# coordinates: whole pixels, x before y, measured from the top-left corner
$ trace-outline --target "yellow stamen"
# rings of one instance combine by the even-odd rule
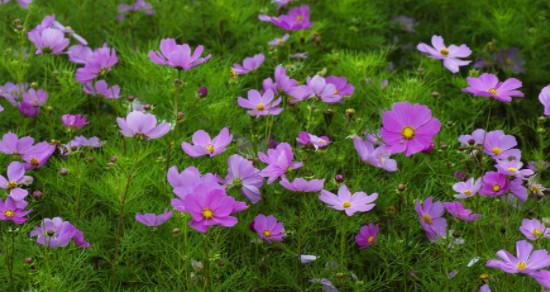
[[[542,231],[538,229],[534,229],[532,232],[532,234],[536,237],[540,237],[543,233]]]
[[[17,185],[17,182],[13,181],[8,181],[7,185],[8,189],[12,189],[16,187],[17,187],[18,183]]]
[[[492,186],[492,190],[495,192],[497,192],[501,190],[501,186],[498,184],[496,184]]]
[[[424,222],[428,224],[432,224],[432,219],[431,215],[427,214],[424,214],[422,218],[423,218]]]
[[[300,15],[299,14],[296,18],[296,21],[299,21],[297,22],[302,21],[303,17]]]
[[[532,184],[534,185],[530,185],[532,186],[530,187],[533,192],[539,192],[540,189],[539,188],[536,184]]]
[[[205,208],[202,213],[202,214],[205,219],[209,219],[213,217],[214,215],[212,211],[213,210],[211,210],[207,208]]]
[[[494,96],[498,95],[497,94],[497,92],[495,88],[491,88],[487,91],[490,93]]]
[[[10,210],[6,210],[4,213],[5,216],[8,217],[13,217],[15,215],[14,212],[15,211]]]
[[[440,51],[441,54],[445,56],[447,56],[449,54],[449,50],[446,48],[442,48]]]
[[[213,145],[212,144],[208,144],[210,145],[206,146],[206,150],[207,149],[209,153],[214,153],[215,151],[215,149]]]
[[[509,167],[508,170],[509,171],[513,173],[517,172],[517,168],[511,167]]]
[[[415,131],[412,127],[408,126],[403,128],[401,133],[404,138],[408,140],[412,139],[415,135]]]
[[[498,155],[502,153],[502,149],[501,149],[498,147],[493,147],[491,150],[492,153],[496,155]]]
[[[263,234],[265,237],[270,237],[271,236],[271,232],[269,230],[265,230],[264,229]]]
[[[351,206],[351,202],[347,201],[346,200],[343,204],[343,208],[349,208]]]
[[[38,159],[33,157],[30,161],[31,166],[35,166],[35,167],[39,165],[40,163]]]
[[[265,109],[265,105],[263,103],[259,103],[256,107],[256,109],[260,111]]]
[[[463,195],[470,196],[472,194],[471,190],[468,189],[463,192],[465,194]]]
[[[520,261],[517,265],[517,269],[520,271],[522,271],[526,269],[527,268],[527,264],[523,261]]]
[[[367,242],[369,244],[371,244],[374,240],[374,236],[369,236]]]

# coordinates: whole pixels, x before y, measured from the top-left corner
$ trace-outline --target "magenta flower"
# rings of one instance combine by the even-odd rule
[[[361,227],[359,233],[355,236],[355,241],[361,250],[362,249],[367,248],[376,244],[377,242],[377,238],[379,231],[379,226],[378,224],[374,224],[370,223],[372,224],[365,225]]]
[[[472,134],[461,135],[458,139],[462,146],[466,146],[483,145],[485,138],[486,133],[484,129],[477,129],[472,132]]]
[[[428,55],[433,59],[442,60],[444,65],[447,69],[453,73],[459,72],[459,67],[467,65],[472,61],[468,60],[462,60],[462,58],[465,58],[471,55],[471,51],[467,45],[463,44],[459,46],[453,45],[448,46],[450,47],[445,46],[444,41],[442,37],[437,35],[433,35],[431,41],[433,46],[430,46],[424,43],[419,43],[416,48],[421,52]]]
[[[36,243],[44,245],[50,248],[64,247],[68,245],[72,238],[76,245],[83,248],[87,248],[92,245],[84,240],[84,234],[70,223],[71,222],[65,221],[59,217],[55,217],[53,218],[46,218],[42,221],[41,225],[36,227],[30,234],[31,237],[37,237]]]
[[[165,209],[163,214],[156,215],[158,214],[148,213],[143,214],[137,213],[135,216],[135,220],[147,226],[151,227],[155,227],[159,226],[163,224],[169,219],[172,217],[173,212]]]
[[[518,90],[522,85],[521,81],[515,78],[510,78],[501,83],[496,75],[487,73],[483,73],[478,77],[468,77],[467,80],[469,87],[463,89],[463,91],[471,94],[477,96],[492,98],[505,102],[511,102],[513,97],[522,97],[525,95]]]
[[[185,211],[184,199],[201,185],[203,189],[207,188],[212,189],[216,188],[224,190],[222,186],[221,187],[222,179],[213,174],[208,173],[201,177],[200,171],[196,168],[192,166],[186,168],[180,174],[176,166],[172,166],[167,173],[167,178],[173,189],[174,194],[179,198],[172,199],[171,203],[174,209],[180,211]]]
[[[461,220],[466,221],[473,221],[477,219],[482,215],[478,214],[472,214],[472,210],[468,209],[465,209],[463,205],[460,201],[455,201],[453,202],[445,202],[444,205],[445,210],[454,217]]]
[[[466,180],[468,181],[455,183],[452,187],[454,191],[459,193],[455,195],[455,198],[464,199],[472,197],[480,191],[482,184],[482,179],[469,178],[471,179]]]
[[[284,225],[280,222],[272,215],[266,216],[262,214],[256,216],[254,220],[251,225],[253,230],[257,233],[260,238],[270,243],[274,241],[282,241],[284,237]]]
[[[550,85],[548,85],[542,89],[538,97],[539,100],[544,107],[544,115],[548,117],[550,117]]]
[[[83,128],[84,126],[88,124],[88,121],[86,117],[79,114],[74,114],[76,115],[70,114],[64,114],[61,119],[64,126],[68,129],[74,130]]]
[[[446,235],[447,221],[442,217],[444,213],[444,204],[439,201],[432,203],[432,197],[430,196],[425,200],[422,205],[418,199],[416,202],[415,208],[420,220],[420,222],[427,236],[430,241],[434,241],[441,237],[445,237]]]
[[[281,37],[278,37],[269,42],[268,41],[268,45],[273,46],[279,46],[286,42],[288,40],[289,36],[289,34],[285,34]]]
[[[363,192],[358,192],[351,194],[351,193],[345,184],[342,184],[338,191],[338,196],[326,190],[321,190],[320,194],[319,199],[330,207],[336,210],[345,212],[347,216],[351,216],[357,212],[367,212],[375,207],[374,201],[378,198],[378,194],[376,193],[369,195]]]
[[[438,119],[433,118],[430,110],[427,106],[419,104],[411,104],[407,102],[399,102],[394,104],[391,110],[383,113],[383,126],[381,131],[381,135],[386,145],[385,149],[390,153],[398,153],[405,152],[405,156],[409,156],[422,151],[430,147],[433,142],[433,138],[440,130],[441,125]]]
[[[260,171],[254,167],[253,163],[239,155],[235,154],[229,157],[228,162],[228,173],[225,179],[225,184],[231,187],[240,187],[241,192],[253,203],[257,203],[261,198],[261,194],[260,189],[263,184],[263,178],[260,174]]]
[[[325,79],[328,84],[333,84],[336,89],[336,95],[342,97],[347,97],[351,96],[354,92],[355,88],[352,84],[348,83],[346,77],[340,76],[331,76],[333,75],[326,77]]]
[[[536,219],[523,219],[519,230],[527,239],[532,240],[537,240],[544,237],[545,238],[550,238],[550,228],[546,228],[544,224],[545,223],[543,223]]]
[[[281,178],[280,185],[286,189],[295,192],[318,192],[322,190],[324,186],[324,179],[316,179],[308,180],[301,178],[296,178],[290,183],[284,175]]]
[[[44,165],[55,151],[56,147],[54,144],[50,144],[47,142],[41,142],[36,144],[29,148],[23,153],[21,153],[21,158],[26,162],[25,166],[26,170],[38,168]]]
[[[118,58],[115,50],[108,47],[106,43],[102,47],[97,49],[85,60],[84,67],[77,69],[76,74],[76,80],[81,83],[85,84],[95,79],[100,76],[104,75],[111,70],[114,65],[118,63]]]
[[[47,28],[42,30],[32,30],[28,33],[28,37],[31,42],[35,45],[36,49],[36,54],[39,55],[43,53],[51,53],[55,55],[61,54],[64,50],[70,43],[69,39],[65,38],[63,31],[53,28]]]
[[[129,138],[136,137],[139,139],[150,140],[159,138],[167,134],[170,129],[170,124],[165,122],[161,123],[157,125],[157,121],[156,117],[152,114],[146,113],[139,111],[133,111],[128,114],[126,118],[117,118],[117,123],[120,129],[120,133],[124,136]]]
[[[274,99],[274,91],[270,90],[267,90],[262,94],[256,90],[248,90],[248,99],[245,99],[239,96],[237,101],[239,106],[243,108],[248,109],[247,113],[254,117],[258,117],[268,115],[277,115],[281,113],[283,109],[277,106],[281,103],[281,98]]]
[[[233,65],[231,70],[233,75],[242,75],[247,74],[258,69],[263,63],[265,59],[265,56],[262,52],[251,57],[248,57],[243,60],[243,64],[235,64]]]
[[[154,64],[164,65],[180,69],[186,71],[199,65],[207,61],[211,58],[210,54],[201,58],[204,48],[201,44],[193,52],[189,44],[178,45],[175,40],[170,38],[161,40],[160,45],[160,52],[156,51],[149,51],[149,58]]]
[[[111,88],[105,80],[98,80],[94,82],[88,82],[84,85],[83,90],[86,93],[93,96],[102,96],[108,99],[120,99],[120,89],[119,85],[113,85]]]
[[[310,10],[308,5],[301,5],[303,6],[293,8],[288,11],[288,14],[282,15],[275,17],[263,15],[259,15],[259,20],[265,22],[270,22],[274,25],[282,29],[289,31],[295,31],[307,29],[311,27],[310,16]]]
[[[275,149],[268,149],[267,153],[258,153],[258,158],[264,163],[268,165],[259,173],[264,177],[268,177],[268,184],[272,183],[278,178],[284,175],[288,170],[295,169],[302,167],[303,163],[294,161],[294,156],[291,148],[288,143],[279,143]]]
[[[516,160],[498,160],[496,166],[498,172],[502,173],[510,177],[514,177],[522,179],[526,179],[530,176],[534,174],[534,171],[530,169],[522,169],[523,165],[522,161]]]
[[[10,190],[17,188],[22,185],[28,185],[32,184],[33,180],[32,176],[25,176],[25,166],[22,162],[13,161],[8,165],[7,172],[7,178],[1,175],[0,176],[0,188]]]
[[[548,270],[541,270],[539,271],[530,273],[529,276],[530,276],[534,279],[541,285],[543,286],[546,292],[550,290],[550,271]]]
[[[497,130],[486,133],[484,143],[484,152],[486,153],[495,159],[505,159],[504,155],[509,151],[513,149],[517,144],[516,138],[511,135],[506,135],[502,130]]]
[[[547,251],[543,249],[533,251],[533,245],[526,240],[516,241],[516,247],[517,257],[505,250],[499,250],[496,254],[501,260],[492,259],[487,261],[486,266],[490,268],[496,268],[508,273],[514,274],[517,273],[530,274],[536,271],[550,266],[550,255],[548,255]]]
[[[192,137],[192,144],[186,142],[182,143],[181,147],[186,154],[192,157],[198,157],[206,155],[213,157],[224,152],[226,148],[232,141],[232,136],[230,133],[228,128],[223,128],[218,135],[211,139],[209,134],[203,130],[199,130],[194,133]]]
[[[482,179],[482,186],[480,191],[480,195],[487,196],[499,196],[504,194],[510,190],[510,182],[505,174],[500,173],[492,171],[486,172]]]
[[[18,208],[14,199],[8,196],[4,202],[0,197],[0,221],[11,221],[15,224],[19,225],[25,223],[27,220],[26,215],[32,211],[30,210],[25,211]]]
[[[0,152],[5,154],[12,155],[19,155],[26,152],[33,146],[34,140],[32,137],[28,136],[18,138],[17,135],[11,132],[7,132],[9,133],[4,134],[0,143]]]
[[[360,157],[362,161],[364,161],[375,167],[383,169],[392,172],[397,171],[397,162],[393,159],[390,158],[390,153],[388,153],[384,145],[379,146],[375,148],[374,145],[368,137],[364,140],[358,136],[353,137],[354,146]]]
[[[327,136],[317,136],[304,131],[301,131],[296,139],[296,140],[301,146],[306,147],[310,145],[314,147],[316,151],[320,148],[323,148],[329,145],[331,142],[330,138]]]

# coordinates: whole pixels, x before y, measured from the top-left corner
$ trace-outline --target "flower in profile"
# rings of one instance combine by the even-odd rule
[[[230,133],[228,128],[223,128],[218,135],[211,139],[209,134],[203,130],[199,130],[194,133],[192,137],[192,144],[185,142],[181,145],[183,151],[188,155],[192,157],[200,157],[206,155],[213,157],[224,152],[226,148],[232,141],[232,136]]]
[[[32,210],[23,210],[17,207],[14,199],[8,196],[3,202],[0,197],[0,221],[11,221],[15,224],[19,225],[25,223],[28,219],[24,217]]]
[[[136,0],[134,4],[127,4],[123,3],[118,5],[117,10],[118,10],[117,19],[119,21],[123,21],[127,13],[133,11],[143,11],[144,14],[149,15],[153,15],[154,11],[151,4],[147,2],[144,0]]]
[[[506,135],[503,131],[499,130],[494,130],[496,131],[487,132],[485,136],[484,144],[484,152],[491,156],[496,160],[501,160],[506,159],[507,153],[513,150],[514,147],[518,145],[515,137],[511,135]]]
[[[85,147],[94,148],[99,148],[103,145],[99,138],[95,136],[88,138],[82,135],[74,138],[66,144],[61,145],[59,148],[61,155],[65,156],[76,153],[80,152],[81,149]]]
[[[216,188],[221,189],[225,189],[221,186],[222,180],[214,174],[208,173],[201,177],[200,171],[196,168],[192,166],[186,168],[180,173],[176,166],[172,166],[167,173],[167,178],[173,189],[174,194],[178,197],[170,201],[174,209],[180,211],[185,211],[184,199],[197,188],[202,185],[203,189],[207,188],[212,189]]]
[[[442,37],[437,35],[433,35],[431,40],[432,46],[430,46],[424,43],[419,43],[416,48],[421,52],[428,55],[433,59],[442,60],[444,65],[447,69],[453,73],[459,72],[459,67],[467,65],[472,61],[468,60],[462,60],[471,55],[471,51],[467,45],[463,44],[459,46],[453,45],[445,46],[444,41]]]
[[[26,170],[38,168],[44,165],[55,151],[56,147],[54,144],[50,144],[47,142],[40,142],[27,149],[24,153],[21,153],[21,158],[26,162],[25,166]]]
[[[529,274],[544,268],[550,266],[550,256],[545,249],[542,249],[533,251],[533,245],[526,240],[516,241],[516,247],[517,257],[505,250],[499,250],[496,254],[501,260],[493,259],[487,261],[486,266],[490,268],[496,268],[508,273],[514,274],[518,273]]]
[[[543,105],[544,109],[544,115],[548,117],[550,117],[550,85],[546,85],[541,91],[538,97],[539,100],[542,105]]]
[[[275,100],[274,91],[268,89],[262,94],[258,91],[253,89],[248,91],[248,98],[238,97],[237,101],[239,106],[243,108],[248,109],[247,113],[254,117],[258,117],[268,115],[277,115],[281,113],[283,109],[278,107],[282,100],[280,97]]]
[[[88,94],[94,96],[102,96],[108,99],[120,99],[120,85],[113,85],[111,88],[105,80],[98,80],[94,82],[91,81],[84,84],[83,91]]]
[[[71,222],[65,221],[59,217],[55,217],[53,218],[45,218],[40,225],[30,232],[30,237],[37,237],[36,242],[51,248],[66,247],[72,239],[76,245],[83,248],[87,248],[92,245],[84,240],[84,234],[70,223]]]
[[[387,171],[393,172],[397,170],[397,162],[393,159],[390,158],[390,153],[386,151],[385,146],[381,145],[375,148],[374,144],[371,139],[367,136],[365,140],[358,136],[353,137],[354,146],[360,157],[362,161],[364,161],[375,167],[383,169]]]
[[[289,34],[284,34],[282,37],[278,37],[269,42],[268,41],[268,45],[273,46],[279,46],[283,44],[288,40],[289,36]]]
[[[120,133],[124,136],[130,138],[135,137],[139,139],[150,140],[159,138],[167,134],[170,129],[170,123],[163,122],[157,125],[157,121],[156,117],[152,114],[139,111],[133,111],[128,114],[126,118],[117,118],[117,123],[120,129]]]
[[[523,219],[519,230],[527,239],[532,240],[537,240],[541,238],[550,238],[550,228],[546,228],[543,223],[536,219]]]
[[[529,276],[530,276],[534,279],[541,285],[547,290],[546,291],[550,290],[550,271],[548,270],[541,270],[539,271],[530,273]]]
[[[81,83],[85,84],[99,77],[104,75],[112,69],[112,67],[118,63],[118,58],[115,50],[108,47],[106,43],[102,47],[97,49],[90,54],[85,61],[84,67],[77,69],[76,74],[76,80]]]
[[[468,77],[467,80],[469,87],[463,89],[463,91],[471,94],[477,96],[492,98],[499,101],[507,102],[511,102],[513,97],[523,97],[524,95],[521,91],[517,90],[523,85],[521,81],[515,78],[509,78],[502,82],[501,83],[496,75],[488,73],[484,73],[477,77]]]
[[[247,74],[258,69],[263,63],[265,59],[265,56],[262,52],[251,57],[248,57],[243,60],[243,64],[234,64],[232,67],[231,71],[233,75],[242,75]]]
[[[319,199],[333,209],[345,212],[347,216],[351,216],[357,212],[367,212],[375,207],[374,201],[378,198],[378,194],[376,193],[369,195],[363,192],[358,192],[351,194],[351,193],[345,184],[342,184],[338,191],[338,196],[326,190],[321,190],[320,194]]]
[[[159,226],[163,224],[169,219],[172,217],[173,212],[165,209],[163,213],[158,215],[153,213],[147,213],[143,214],[139,213],[136,213],[135,218],[135,220],[144,225],[151,227],[155,227]]]
[[[479,179],[471,178],[464,182],[458,182],[454,184],[452,188],[456,192],[458,193],[454,195],[454,197],[460,199],[464,199],[472,197],[477,194],[480,190],[482,185],[482,179]]]
[[[416,202],[415,208],[420,220],[420,222],[427,236],[430,241],[434,241],[441,237],[445,237],[446,235],[447,221],[442,217],[445,211],[443,203],[439,201],[435,202],[432,202],[433,198],[429,196],[422,205],[418,199]]]
[[[47,92],[42,89],[34,90],[36,89],[32,88],[22,92],[22,99],[18,106],[19,111],[24,115],[30,117],[34,117],[38,115],[40,111],[41,106],[45,104],[48,98]]]
[[[254,220],[251,225],[253,230],[257,233],[260,238],[270,243],[274,241],[282,241],[284,237],[284,225],[280,222],[272,215],[266,216],[262,214],[256,216]]]
[[[263,178],[260,174],[260,171],[254,167],[253,163],[239,155],[235,154],[229,157],[228,162],[228,173],[225,179],[225,184],[230,187],[235,187],[240,188],[241,192],[253,203],[257,203],[261,198],[261,194],[260,189],[263,183]]]
[[[301,5],[303,6],[296,7],[289,10],[287,14],[276,17],[263,15],[259,15],[259,20],[265,22],[270,22],[274,25],[284,30],[291,31],[296,31],[300,30],[309,29],[312,25],[310,21],[310,9],[308,5]]]
[[[79,114],[66,114],[61,117],[61,119],[64,127],[71,130],[81,129],[82,128],[89,123],[86,117]]]
[[[31,42],[35,45],[36,49],[36,54],[39,55],[43,53],[51,53],[55,55],[61,54],[64,50],[69,44],[70,40],[66,38],[64,32],[58,29],[54,28],[47,28],[42,30],[38,30],[34,29],[28,32],[28,37]]]
[[[445,210],[454,217],[461,220],[466,221],[473,221],[477,219],[482,215],[478,214],[472,214],[472,210],[464,208],[463,204],[459,201],[456,201],[452,202],[445,202],[444,205]]]
[[[362,249],[367,248],[376,244],[377,242],[377,238],[379,231],[379,226],[378,224],[374,224],[370,223],[372,224],[365,225],[361,227],[359,233],[355,236],[355,241],[361,250]]]
[[[149,51],[149,57],[152,62],[156,64],[169,66],[186,71],[191,69],[207,61],[211,58],[210,54],[202,58],[201,56],[205,48],[200,44],[193,52],[189,45],[187,44],[178,45],[174,39],[169,38],[161,40],[160,45],[160,51]]]
[[[438,119],[432,117],[432,113],[427,106],[419,104],[411,104],[407,102],[398,102],[392,106],[392,110],[382,113],[383,125],[380,133],[385,143],[385,149],[390,153],[398,153],[405,152],[405,156],[409,156],[427,149],[433,144],[433,138],[440,130],[441,125]]]
[[[323,148],[329,145],[331,142],[330,138],[327,136],[320,136],[320,137],[304,131],[301,131],[296,139],[296,140],[301,146],[306,147],[310,145],[314,147],[316,151],[320,148]]]
[[[486,133],[484,129],[477,129],[472,132],[472,134],[460,135],[458,139],[462,146],[468,146],[483,145]]]
[[[28,185],[32,184],[33,180],[32,176],[25,176],[25,167],[24,163],[13,161],[8,165],[7,170],[7,177],[0,175],[0,188],[10,190],[17,188],[23,185]]]
[[[294,156],[291,148],[288,143],[280,143],[273,149],[268,149],[267,153],[258,153],[259,158],[263,163],[267,164],[267,167],[260,171],[260,175],[268,178],[268,184],[272,183],[278,178],[284,175],[288,170],[295,169],[302,167],[303,163],[294,161]]]
[[[524,66],[525,62],[520,53],[520,50],[517,48],[510,48],[508,49],[501,50],[494,55],[494,58],[499,66],[506,71],[510,71],[514,73],[522,73],[525,71]]]
[[[316,179],[308,180],[301,178],[295,178],[292,182],[288,181],[284,174],[281,178],[280,185],[284,187],[285,189],[296,192],[318,192],[322,190],[324,186],[324,179]]]

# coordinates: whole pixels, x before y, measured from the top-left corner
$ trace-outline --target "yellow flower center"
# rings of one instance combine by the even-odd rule
[[[413,138],[415,134],[415,130],[411,127],[409,126],[402,128],[402,135],[405,139],[409,140]]]
[[[523,261],[520,261],[517,265],[517,269],[520,271],[522,271],[526,269],[527,268],[527,264]]]
[[[469,196],[472,194],[471,190],[467,189],[468,190],[464,190],[463,194],[464,192],[464,195]]]
[[[271,232],[269,230],[265,230],[264,229],[263,234],[265,237],[270,237],[271,236]]]
[[[5,216],[8,217],[13,217],[15,214],[13,210],[6,210],[4,213]]]
[[[507,65],[512,65],[513,63],[513,61],[508,57],[506,57],[505,60],[504,60]]]
[[[432,224],[432,217],[428,214],[424,214],[422,218],[423,218],[424,222],[428,224]]]
[[[210,145],[206,146],[206,150],[207,149],[209,153],[214,153],[215,151],[215,149],[213,145],[212,144],[208,144]]]
[[[513,173],[517,172],[517,168],[511,167],[509,167],[508,170],[509,171]]]
[[[214,216],[213,212],[209,208],[205,208],[202,212],[202,214],[205,219],[209,219],[213,217]]]
[[[498,155],[502,153],[502,149],[501,149],[498,147],[493,147],[491,150],[492,153],[496,155]]]
[[[337,95],[339,94],[339,90],[337,88],[335,91],[336,96]]]
[[[265,109],[265,105],[263,103],[259,103],[256,107],[256,109],[260,111]]]
[[[487,91],[490,93],[494,96],[498,95],[497,94],[497,92],[495,88],[491,88]]]
[[[482,280],[486,280],[489,279],[489,275],[487,273],[483,273],[478,277]]]
[[[449,52],[448,48],[442,48],[440,51],[441,54],[445,56],[446,56],[450,53]]]
[[[347,201],[346,200],[343,204],[343,208],[349,208],[351,206],[351,202]]]
[[[542,235],[543,233],[542,231],[538,229],[534,229],[532,232],[532,234],[536,237],[538,237]]]
[[[16,187],[17,187],[17,183],[14,181],[8,181],[7,185],[8,189],[12,189]]]
[[[495,192],[497,192],[501,190],[501,186],[498,184],[496,184],[492,186],[492,190]]]
[[[277,41],[275,41],[279,44],[282,44],[283,42],[282,38],[277,38]]]
[[[33,157],[30,161],[31,166],[38,166],[40,163],[38,159]]]
[[[369,244],[371,244],[374,240],[374,236],[369,236],[367,242]]]
[[[300,15],[299,14],[296,18],[296,22],[297,20],[298,22],[303,20],[303,17]]]
[[[534,185],[531,185],[531,190],[534,192],[538,192],[540,189],[539,188],[536,184],[532,184]]]

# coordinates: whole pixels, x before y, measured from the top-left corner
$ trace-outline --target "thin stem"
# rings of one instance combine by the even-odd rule
[[[122,233],[123,229],[124,218],[125,206],[127,202],[127,199],[129,191],[129,187],[133,177],[133,167],[128,172],[126,179],[126,183],[122,194],[120,200],[119,214],[115,232],[114,252],[115,252],[113,259],[113,268],[115,271],[118,266],[119,249],[120,237]]]
[[[269,145],[270,139],[273,123],[273,119],[274,119],[272,115],[270,115],[267,120],[266,133],[265,140],[266,138],[266,147],[269,148]]]

